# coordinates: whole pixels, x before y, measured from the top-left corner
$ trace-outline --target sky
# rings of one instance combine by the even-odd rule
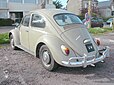
[[[64,7],[65,7],[67,3],[66,4],[67,0],[58,0],[61,1],[62,5],[64,5]],[[110,1],[108,0],[98,0],[99,2],[106,1]],[[57,0],[52,0],[55,1]]]

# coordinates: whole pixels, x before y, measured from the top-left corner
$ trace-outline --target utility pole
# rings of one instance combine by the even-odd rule
[[[90,19],[89,22],[88,28],[91,28],[91,6],[92,0],[88,0],[88,14]]]

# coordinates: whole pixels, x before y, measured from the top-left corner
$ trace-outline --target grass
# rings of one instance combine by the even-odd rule
[[[10,42],[8,35],[8,33],[3,33],[5,34],[0,34],[0,44],[6,44]],[[1,46],[0,45],[0,47],[1,47]]]
[[[0,47],[1,48],[2,48],[1,44]]]
[[[112,32],[112,28],[101,28],[97,27],[99,28],[92,28],[88,29],[90,33],[95,34],[93,35],[97,35],[101,34],[101,35],[105,33]]]

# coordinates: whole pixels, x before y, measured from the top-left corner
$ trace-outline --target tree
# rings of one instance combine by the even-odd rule
[[[61,8],[63,5],[62,6],[61,1],[55,0],[57,1],[53,1],[53,3],[57,9]]]

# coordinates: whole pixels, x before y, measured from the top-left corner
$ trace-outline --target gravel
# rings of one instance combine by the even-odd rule
[[[104,63],[97,63],[95,67],[88,66],[87,68],[81,68],[83,67],[75,68],[60,67],[54,72],[50,72],[44,69],[41,64],[39,59],[29,54],[24,51],[20,50],[12,50],[10,46],[8,45],[2,45],[2,47],[0,49],[0,85],[114,85],[114,57],[112,57],[114,55],[113,51],[114,51],[112,48],[111,53],[111,57],[110,57],[106,58]]]
[[[109,43],[110,40],[108,39],[114,40],[113,35],[114,37],[114,33],[113,33],[104,38],[104,36],[99,38],[103,39],[103,44],[106,45],[110,46],[110,57],[108,57],[106,58],[104,63],[98,62],[95,67],[88,66],[87,68],[81,68],[83,67],[75,68],[60,67],[54,72],[50,72],[44,69],[40,62],[40,59],[37,58],[22,50],[12,50],[10,46],[8,45],[0,45],[0,85],[114,85],[114,56],[113,58],[114,52],[114,42],[112,41]],[[8,32],[12,27],[11,28],[7,27],[3,28],[3,26],[0,30],[0,33]]]

